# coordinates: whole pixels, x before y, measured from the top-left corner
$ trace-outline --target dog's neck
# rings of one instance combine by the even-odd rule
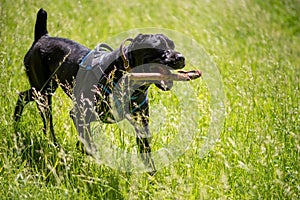
[[[81,67],[87,70],[91,70],[96,67],[100,67],[104,74],[109,75],[113,70],[117,69],[121,71],[126,71],[126,69],[128,70],[129,63],[127,57],[124,52],[119,49],[117,49],[113,51],[110,47],[105,44],[99,44],[95,49],[90,51],[84,58],[82,58],[79,64],[80,66]],[[126,51],[127,53],[127,48]]]

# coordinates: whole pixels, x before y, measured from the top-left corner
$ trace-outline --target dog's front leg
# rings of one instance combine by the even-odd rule
[[[86,99],[87,100],[78,101],[74,108],[73,109],[70,113],[70,115],[76,128],[78,135],[79,140],[81,143],[77,143],[77,146],[81,146],[82,148],[82,151],[89,155],[92,155],[97,151],[92,139],[90,125],[91,121],[95,121],[95,114],[92,110],[92,107],[91,102]],[[83,148],[81,145],[82,144],[85,146]]]
[[[139,150],[139,152],[143,161],[145,165],[148,169],[148,171],[150,175],[154,175],[156,172],[156,168],[152,157],[151,154],[150,138],[144,138],[137,136],[136,138]]]
[[[148,121],[148,116],[145,116],[145,113],[138,112],[133,114],[133,117],[126,115],[127,120],[134,126],[136,133],[136,140],[138,147],[140,155],[144,163],[144,164],[147,168],[150,175],[154,175],[156,173],[156,169],[153,158],[152,159],[151,152],[151,147],[150,143],[151,139],[151,134],[148,126],[149,120]]]
[[[82,148],[81,150],[88,155],[93,155],[94,152],[95,154],[96,149],[93,144],[92,141],[91,137],[90,122],[86,122],[82,120],[80,120],[76,122],[74,121],[74,123],[78,123],[76,126],[78,134],[79,134],[79,141],[83,144],[83,148],[80,144],[80,143],[77,143],[77,146],[81,146]],[[74,119],[72,120],[77,120],[78,119]]]

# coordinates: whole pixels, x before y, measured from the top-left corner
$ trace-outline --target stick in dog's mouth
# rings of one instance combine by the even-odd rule
[[[201,77],[202,73],[200,70],[194,70],[188,71],[178,70],[176,74],[174,73],[169,73],[167,74],[158,72],[152,73],[129,73],[129,76],[131,80],[139,80],[158,81],[164,80],[167,81],[188,81],[196,79]]]

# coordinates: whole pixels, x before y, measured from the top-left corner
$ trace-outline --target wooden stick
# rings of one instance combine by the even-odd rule
[[[188,72],[182,71],[178,71],[178,74],[174,74],[172,73],[168,74],[156,73],[130,73],[129,76],[131,80],[135,80],[140,81],[144,80],[145,81],[158,81],[162,80],[183,81],[189,81],[201,77],[201,71],[197,70],[192,70],[194,71],[186,71]]]

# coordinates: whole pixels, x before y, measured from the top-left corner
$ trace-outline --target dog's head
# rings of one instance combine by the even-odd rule
[[[181,69],[185,66],[185,59],[183,55],[175,50],[174,42],[169,39],[169,38],[162,34],[140,34],[133,39],[131,44],[128,47],[126,53],[128,57],[130,67],[133,69],[142,66],[144,72],[158,72],[168,74],[166,73],[171,73],[170,70],[174,70]],[[174,82],[170,81],[161,81],[155,84],[157,87],[163,90],[170,90]]]

